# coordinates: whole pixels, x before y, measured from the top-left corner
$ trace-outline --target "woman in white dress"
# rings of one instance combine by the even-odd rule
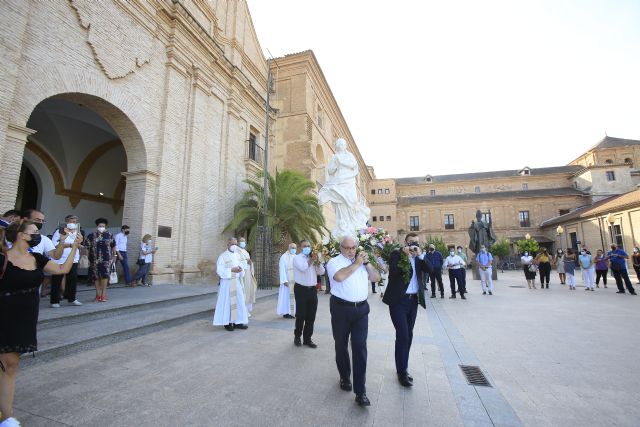
[[[536,267],[534,263],[534,259],[528,252],[524,252],[523,256],[521,258],[521,262],[523,266],[525,278],[526,278],[529,289],[536,289],[535,283],[536,271]]]

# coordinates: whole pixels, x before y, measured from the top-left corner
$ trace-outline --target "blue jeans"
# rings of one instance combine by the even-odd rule
[[[145,263],[143,266],[142,264],[132,280],[135,282],[141,278],[143,283],[146,283],[146,277],[148,273],[150,267],[150,263]]]
[[[128,263],[127,252],[125,251],[120,251],[118,252],[120,259],[120,261],[122,265],[125,279],[125,283],[128,284],[131,282],[131,278]]]

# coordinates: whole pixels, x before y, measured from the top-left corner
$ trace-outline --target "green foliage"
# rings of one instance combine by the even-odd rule
[[[495,257],[502,258],[508,257],[511,253],[511,241],[506,238],[502,238],[494,243],[488,251]]]
[[[426,242],[424,247],[425,251],[427,251],[430,244],[434,245],[436,250],[438,251],[445,257],[449,254],[449,250],[442,237],[434,237],[430,235],[429,235]]]
[[[308,239],[313,242],[326,231],[324,218],[316,196],[311,191],[315,189],[315,184],[299,172],[286,170],[269,176],[268,181],[269,187],[267,205],[267,226],[272,229],[272,240],[274,244],[278,244],[283,236],[289,236],[293,241],[297,242],[303,239]],[[256,181],[247,178],[244,182],[250,187],[244,193],[242,199],[234,206],[234,219],[225,227],[224,232],[232,231],[241,234],[247,233],[247,245],[250,250],[255,243],[257,232],[257,227],[262,221],[263,191],[262,183],[263,173],[261,172]]]
[[[530,252],[528,253],[531,254],[538,251],[539,249],[539,245],[537,241],[532,238],[527,240],[528,239],[519,240],[517,243],[518,253]]]

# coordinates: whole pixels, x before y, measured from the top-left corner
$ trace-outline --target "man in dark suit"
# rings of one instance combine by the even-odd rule
[[[395,353],[396,368],[399,382],[406,387],[412,387],[413,379],[407,370],[410,349],[413,336],[413,330],[417,314],[418,303],[426,308],[424,293],[425,289],[423,275],[431,273],[432,267],[419,245],[419,236],[415,233],[409,233],[405,238],[405,246],[400,250],[391,253],[389,261],[389,275],[388,284],[383,297],[383,302],[389,305],[390,316],[396,330]],[[411,267],[411,279],[407,282],[399,265],[404,256],[408,257]]]

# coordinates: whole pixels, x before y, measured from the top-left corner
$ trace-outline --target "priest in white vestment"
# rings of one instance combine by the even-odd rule
[[[245,301],[247,308],[249,317],[251,317],[251,313],[256,300],[257,282],[254,271],[253,264],[249,253],[246,249],[246,239],[242,237],[238,239],[238,244],[239,248],[236,252],[240,259],[244,272],[244,276],[240,279],[243,285]]]
[[[277,314],[289,319],[295,318],[294,273],[293,259],[295,258],[297,250],[297,245],[293,242],[289,244],[288,251],[281,255],[279,262],[279,279],[280,283],[277,307]]]
[[[238,255],[237,239],[233,237],[228,240],[227,248],[229,248],[218,257],[216,271],[221,280],[217,297],[217,301],[213,321],[213,325],[223,325],[227,331],[232,331],[235,329],[248,329],[248,312],[245,304],[244,293],[241,281],[244,271],[241,260]]]

